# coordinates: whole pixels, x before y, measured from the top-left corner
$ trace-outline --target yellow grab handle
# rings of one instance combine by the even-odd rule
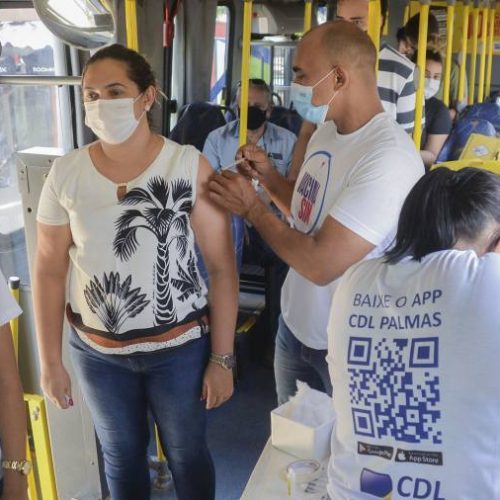
[[[125,11],[126,31],[127,47],[138,52],[139,48],[138,39],[137,16],[137,11],[136,0],[125,0]]]
[[[485,2],[485,6],[482,11],[481,38],[481,48],[480,67],[479,74],[478,97],[478,102],[481,103],[484,101],[484,93],[486,70],[486,63],[488,35],[487,31],[488,29],[488,17],[489,11],[488,6],[488,2]]]
[[[246,144],[247,140],[248,108],[247,103],[248,103],[249,81],[250,57],[251,32],[252,14],[252,0],[244,0],[243,38],[242,43],[241,72],[240,108],[239,127],[239,145],[242,146]]]
[[[415,120],[413,138],[416,146],[420,151],[422,134],[422,124],[424,100],[425,75],[426,57],[427,38],[428,32],[428,22],[430,7],[430,0],[421,0],[420,5],[419,31],[418,50],[418,57],[417,61],[418,71],[418,86],[416,90],[415,115]]]
[[[475,3],[472,15],[473,19],[472,46],[471,58],[470,65],[470,70],[468,98],[468,104],[470,105],[474,104],[475,98],[475,85],[476,81],[477,61],[478,46],[479,24],[479,4],[478,0],[475,0]]]
[[[488,52],[487,69],[485,87],[485,93],[486,97],[489,97],[491,91],[492,69],[494,49],[494,33],[495,27],[496,5],[496,1],[490,2],[489,21],[489,29]]]
[[[447,36],[446,55],[443,86],[443,101],[446,106],[450,106],[450,86],[451,78],[453,39],[454,31],[455,9],[455,0],[448,0],[447,15]]]
[[[378,60],[380,47],[381,25],[382,20],[381,11],[381,4],[380,0],[369,0],[369,8],[368,29],[368,33],[371,39],[375,46],[377,55],[376,70],[378,73]]]
[[[10,325],[12,336],[13,344],[15,352],[16,360],[18,360],[19,340],[19,320],[17,317],[10,321]],[[9,277],[9,286],[11,293],[12,297],[19,303],[20,297],[20,281],[19,277]]]
[[[468,32],[470,12],[470,8],[469,1],[465,0],[463,8],[463,24],[461,44],[461,52],[462,58],[460,68],[459,88],[458,93],[458,100],[463,101],[465,97],[466,66],[467,62],[467,54]]]
[[[312,23],[312,0],[305,0],[304,21],[304,33],[305,33],[311,29]]]

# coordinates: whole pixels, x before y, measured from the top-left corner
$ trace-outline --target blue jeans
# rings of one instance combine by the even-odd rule
[[[327,350],[319,350],[310,348],[301,343],[293,334],[285,323],[282,316],[280,315],[276,341],[274,365],[278,403],[280,405],[288,401],[291,396],[295,395],[297,388],[296,384],[297,380],[305,382],[312,388],[325,392],[331,396],[332,392],[332,388],[326,358]]]
[[[90,348],[73,332],[70,340],[72,361],[86,402],[90,410],[103,452],[107,482],[112,500],[146,500],[150,498],[150,481],[147,452],[149,440],[148,413],[149,408],[154,417],[173,477],[178,500],[212,500],[215,496],[215,476],[213,464],[206,442],[206,413],[204,402],[200,400],[203,376],[210,352],[209,335],[179,347],[163,352],[128,355],[110,355],[102,354]]]

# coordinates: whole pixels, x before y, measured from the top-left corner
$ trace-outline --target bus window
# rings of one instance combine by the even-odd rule
[[[293,79],[293,74],[292,70],[294,53],[296,45],[292,42],[285,43],[277,44],[273,47],[274,58],[273,56],[273,73],[272,84],[273,90],[281,99],[283,106],[288,107],[290,106],[290,93],[291,83]]]
[[[328,18],[328,7],[326,6],[318,6],[316,10],[316,15],[317,25],[322,24],[326,22]]]
[[[224,104],[225,94],[225,90],[227,86],[228,53],[229,47],[230,23],[230,11],[228,6],[217,6],[213,55],[212,71],[210,97],[210,101],[219,104]]]
[[[15,151],[37,146],[54,147],[67,150],[72,147],[72,136],[69,110],[68,91],[54,86],[10,85],[0,83],[0,103],[2,120],[0,120],[0,266],[6,276],[16,275],[20,277],[23,285],[29,284],[29,278],[23,226],[22,204],[17,181]],[[45,76],[66,75],[62,44],[45,27],[37,16],[35,9],[20,8],[18,9],[0,9],[0,40],[2,47],[0,58],[0,76],[41,75]]]

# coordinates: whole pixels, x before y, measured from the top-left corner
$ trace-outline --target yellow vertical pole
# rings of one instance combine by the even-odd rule
[[[32,469],[28,475],[27,479],[28,485],[28,494],[29,500],[38,500],[38,493],[36,483],[34,470]],[[31,451],[29,440],[27,440],[26,449],[26,459],[32,463],[34,462],[33,457]]]
[[[412,0],[410,1],[409,18],[410,18],[419,13],[420,9],[420,4],[419,0]]]
[[[417,62],[419,79],[418,77],[418,86],[416,90],[415,117],[415,123],[413,137],[417,149],[420,149],[422,134],[422,125],[424,98],[426,54],[428,27],[428,22],[430,7],[430,0],[420,0],[420,7],[419,31],[418,48],[418,55]]]
[[[410,16],[410,6],[411,5],[407,4],[404,10],[403,21],[403,26],[405,26],[409,20]]]
[[[137,18],[137,11],[136,0],[125,0],[125,11],[126,31],[127,47],[136,51],[140,50],[139,49],[138,37]]]
[[[250,58],[251,31],[252,17],[252,0],[244,0],[243,36],[242,45],[241,70],[240,106],[239,129],[239,145],[241,146],[247,143],[248,104],[249,80]]]
[[[305,0],[304,21],[304,33],[308,32],[311,28],[312,24],[312,0]]]
[[[377,58],[376,69],[378,72],[378,56],[380,48],[381,26],[382,21],[381,8],[381,4],[380,0],[369,0],[368,33],[376,48]]]
[[[448,0],[447,13],[447,33],[446,56],[444,72],[443,91],[443,101],[446,106],[449,106],[450,102],[450,84],[451,78],[453,39],[454,33],[455,11],[455,0]]]
[[[461,61],[459,81],[458,100],[463,101],[465,97],[466,67],[467,61],[468,37],[469,22],[470,12],[470,4],[469,0],[464,0],[463,11],[463,24],[461,44]]]
[[[25,394],[24,398],[27,404],[36,456],[36,466],[40,483],[41,498],[44,500],[58,500],[54,472],[47,420],[45,402],[42,396],[30,394]]]
[[[10,321],[10,325],[12,336],[13,343],[16,357],[16,360],[18,360],[18,348],[19,330],[19,326],[18,318],[14,318],[14,319]],[[18,304],[19,303],[20,283],[20,279],[17,277],[9,277],[9,287],[12,295]]]
[[[486,70],[486,66],[487,44],[488,40],[487,33],[488,28],[489,2],[485,1],[483,4],[482,16],[481,33],[481,46],[480,67],[479,74],[478,97],[478,102],[481,103],[484,101],[484,93]]]
[[[470,66],[469,88],[468,95],[468,104],[471,105],[475,102],[475,88],[476,82],[477,62],[478,46],[479,24],[479,0],[474,0],[474,6],[472,15],[473,21],[472,44],[472,48]]]
[[[491,90],[492,70],[494,47],[494,34],[495,26],[496,6],[496,2],[492,0],[490,3],[489,31],[488,48],[487,72],[486,76],[485,89],[485,94],[487,98],[490,94]]]

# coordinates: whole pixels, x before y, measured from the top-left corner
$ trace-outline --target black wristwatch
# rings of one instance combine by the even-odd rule
[[[234,368],[236,364],[236,359],[235,355],[231,353],[222,355],[211,353],[210,357],[210,361],[217,364],[225,369],[230,370]]]

